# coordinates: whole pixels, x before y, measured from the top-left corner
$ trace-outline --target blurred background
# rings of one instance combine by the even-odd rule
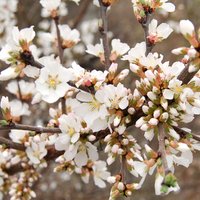
[[[69,24],[70,26],[79,30],[83,36],[83,41],[71,49],[65,51],[65,61],[66,67],[70,66],[72,60],[76,60],[81,66],[87,69],[104,69],[98,58],[88,55],[84,51],[88,42],[94,44],[99,43],[101,36],[97,29],[97,21],[100,15],[99,9],[92,4],[92,0],[81,0],[79,7],[73,2],[67,0],[66,3],[68,14],[60,18],[61,24]],[[36,200],[100,200],[109,198],[109,191],[111,187],[108,183],[106,189],[100,189],[93,184],[92,177],[89,184],[84,184],[78,174],[74,174],[70,177],[66,172],[52,173],[53,169],[56,165],[52,160],[47,168],[42,171],[43,177],[35,184],[33,189],[37,195]],[[176,5],[176,11],[173,13],[167,13],[160,10],[152,14],[152,18],[157,19],[159,23],[165,22],[169,24],[174,30],[170,36],[161,43],[157,43],[153,51],[164,55],[164,61],[170,61],[170,65],[175,61],[180,61],[182,57],[171,54],[172,49],[183,46],[189,46],[189,44],[179,32],[179,21],[182,19],[190,19],[194,24],[197,31],[200,26],[200,14],[199,12],[200,0],[174,0],[170,1]],[[155,174],[147,177],[142,189],[134,192],[131,198],[120,197],[117,199],[158,200],[173,200],[177,199],[186,200],[190,199],[195,200],[200,199],[200,152],[194,152],[194,161],[188,169],[181,166],[175,167],[175,175],[178,179],[178,182],[181,189],[177,194],[171,193],[166,196],[156,196],[154,190]],[[121,42],[127,43],[130,47],[134,47],[136,43],[144,41],[143,29],[136,19],[133,12],[131,0],[118,0],[108,12],[108,26],[110,39],[116,38],[120,38]],[[17,26],[21,29],[33,25],[35,31],[51,30],[51,18],[41,18],[41,6],[38,0],[19,0],[18,9],[16,13]],[[41,110],[37,104],[32,107],[33,115],[23,118],[23,123],[35,125],[47,125],[49,118],[48,110],[49,106],[43,103]],[[156,140],[148,142],[144,139],[143,134],[140,130],[130,127],[129,131],[138,141],[142,147],[147,142],[155,151],[159,148]],[[55,46],[45,46],[45,40],[36,38],[34,42],[42,51],[41,56],[57,52]],[[196,119],[191,123],[182,126],[192,128],[194,134],[199,134],[200,122],[200,117],[196,117]],[[124,83],[127,87],[134,88],[134,81],[137,78],[132,73],[125,79]],[[0,96],[5,96],[10,95],[5,88],[8,81],[0,82]],[[120,167],[119,162],[108,167],[112,174],[119,174]],[[122,62],[118,58],[119,69],[128,68],[128,62]],[[136,178],[129,174],[126,182],[139,182]],[[99,159],[105,159],[107,156],[101,151]],[[5,64],[0,62],[0,71],[6,68]],[[7,137],[8,132],[2,130],[1,135]],[[9,98],[14,98],[14,95]]]

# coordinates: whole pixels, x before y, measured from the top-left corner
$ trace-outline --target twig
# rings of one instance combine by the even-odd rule
[[[19,96],[19,100],[22,102],[23,102],[22,97],[21,89],[19,83],[20,77],[17,77],[17,84]],[[20,116],[20,121],[19,119],[18,123],[22,123],[23,119],[22,120],[22,116]]]
[[[103,40],[104,53],[105,59],[105,69],[108,69],[109,68],[111,63],[110,60],[110,54],[108,41],[107,32],[107,6],[105,6],[102,2],[102,0],[99,0],[100,8],[100,13],[103,24],[103,27],[100,27],[99,30],[102,36]]]
[[[6,146],[6,148],[10,148],[22,151],[26,151],[24,150],[26,149],[23,144],[16,143],[11,140],[5,138],[0,136],[0,144],[5,144]]]
[[[125,155],[122,155],[121,165],[121,169],[120,173],[122,178],[122,181],[125,185],[126,183],[126,174],[125,169],[126,171],[125,163],[126,165],[126,159]]]
[[[63,50],[61,41],[60,32],[58,25],[59,25],[59,17],[58,17],[54,18],[54,19],[56,27],[57,37],[58,44],[58,48],[59,54],[60,62],[63,66]]]
[[[20,54],[21,59],[25,62],[25,64],[34,66],[40,69],[44,67],[42,64],[36,61],[35,60],[31,52],[30,51],[26,51],[21,53]]]
[[[197,71],[189,73],[188,71],[189,67],[189,65],[190,61],[187,65],[182,71],[177,78],[182,81],[182,84],[186,84],[194,77],[197,72]]]
[[[159,148],[158,153],[162,154],[161,155],[162,162],[164,171],[163,174],[164,172],[164,176],[170,171],[168,167],[166,156],[165,146],[165,142],[166,136],[163,129],[162,123],[160,123],[158,124],[159,132]]]
[[[61,97],[63,98],[60,98],[62,111],[62,114],[66,114],[66,106],[65,101],[66,103],[65,97]]]
[[[155,45],[151,43],[151,41],[150,43],[148,38],[149,32],[148,34],[149,29],[149,25],[151,16],[151,13],[147,12],[145,12],[146,16],[145,20],[144,21],[143,19],[141,23],[144,30],[145,37],[146,47],[146,55],[151,52],[154,46]]]
[[[72,29],[76,28],[76,27],[80,21],[83,17],[91,1],[92,0],[85,0],[81,6],[79,13],[77,14],[75,20],[74,18],[74,23],[72,27],[71,26]]]
[[[2,126],[0,126],[0,130],[10,130],[14,129],[21,130],[34,131],[38,134],[43,133],[61,133],[61,130],[58,128],[54,128],[40,127],[25,125],[19,124],[13,123],[15,122],[10,122],[10,124],[5,126],[0,125]]]
[[[200,141],[200,137],[197,136],[193,134],[181,129],[181,128],[173,126],[173,128],[179,135],[183,137],[183,136],[187,135],[191,135],[193,139],[198,140],[196,141]]]

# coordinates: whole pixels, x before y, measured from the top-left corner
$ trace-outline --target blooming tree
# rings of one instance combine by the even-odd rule
[[[57,164],[53,171],[57,173],[64,171],[71,176],[74,172],[80,175],[84,183],[89,183],[89,177],[93,177],[95,185],[101,188],[106,187],[106,181],[112,185],[109,200],[115,199],[120,195],[127,197],[131,196],[134,191],[141,188],[147,175],[152,175],[155,171],[155,195],[167,194],[180,189],[175,173],[174,164],[181,165],[188,167],[193,160],[193,150],[200,150],[200,137],[188,129],[180,128],[180,124],[191,122],[200,112],[200,81],[199,77],[200,57],[199,46],[200,34],[195,32],[194,24],[188,20],[180,20],[180,31],[190,44],[190,47],[180,47],[171,51],[177,55],[184,55],[182,61],[176,61],[171,65],[163,60],[164,56],[152,51],[155,45],[168,37],[174,30],[166,23],[159,24],[156,19],[151,19],[152,14],[159,9],[171,12],[175,11],[175,6],[166,0],[132,0],[133,11],[145,34],[145,41],[136,44],[132,47],[116,38],[110,39],[108,33],[107,12],[117,0],[103,0],[93,1],[94,6],[98,6],[100,10],[100,18],[91,22],[101,33],[100,43],[92,45],[93,35],[94,30],[87,31],[83,30],[83,41],[86,47],[83,51],[97,57],[101,61],[102,69],[89,71],[80,66],[76,60],[69,62],[65,60],[65,56],[70,60],[71,49],[76,47],[82,39],[78,30],[66,24],[60,24],[59,17],[67,14],[66,1],[54,0],[39,0],[42,7],[41,14],[43,18],[50,16],[52,21],[46,26],[50,26],[49,32],[36,32],[32,26],[19,30],[14,19],[14,13],[17,9],[17,0],[3,0],[0,4],[0,9],[4,8],[5,16],[0,16],[2,21],[2,34],[0,59],[8,65],[0,74],[0,81],[10,81],[5,88],[13,95],[9,97],[2,95],[0,104],[4,119],[0,121],[0,130],[9,130],[9,139],[0,135],[0,200],[8,193],[12,199],[29,199],[37,197],[31,186],[41,177],[40,169],[48,166],[50,160],[54,160]],[[37,105],[38,109],[45,105],[50,105],[49,112],[50,121],[42,126],[23,124],[24,115],[29,117],[33,115],[31,107]],[[132,126],[141,129],[147,142],[154,138],[158,144],[158,148],[147,144],[140,145],[137,141],[137,135],[126,129]],[[135,81],[135,89],[129,88],[122,83],[127,76],[139,78]],[[111,174],[107,165],[111,165],[120,159],[119,174]],[[101,149],[108,155],[106,160],[100,160],[98,141],[103,143]],[[131,68],[118,71],[118,57]],[[135,178],[132,182],[128,182],[126,178],[130,174]],[[72,0],[78,5],[81,0]],[[33,41],[37,38],[40,47]]]

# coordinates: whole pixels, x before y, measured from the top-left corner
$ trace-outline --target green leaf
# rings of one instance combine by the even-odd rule
[[[5,126],[6,126],[10,124],[5,120],[0,120],[0,125]]]

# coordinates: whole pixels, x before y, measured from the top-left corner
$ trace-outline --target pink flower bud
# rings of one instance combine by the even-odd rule
[[[135,109],[131,107],[129,108],[128,109],[128,113],[132,115],[135,113]]]
[[[151,118],[148,123],[154,126],[156,126],[157,125],[159,121],[157,119],[153,118]]]
[[[125,188],[123,183],[121,182],[119,182],[117,188],[121,191],[125,190],[123,189]]]
[[[109,68],[109,73],[113,73],[112,74],[116,72],[118,67],[118,64],[116,63],[112,63]]]
[[[130,70],[135,73],[137,73],[139,69],[139,66],[135,64],[130,63]]]

